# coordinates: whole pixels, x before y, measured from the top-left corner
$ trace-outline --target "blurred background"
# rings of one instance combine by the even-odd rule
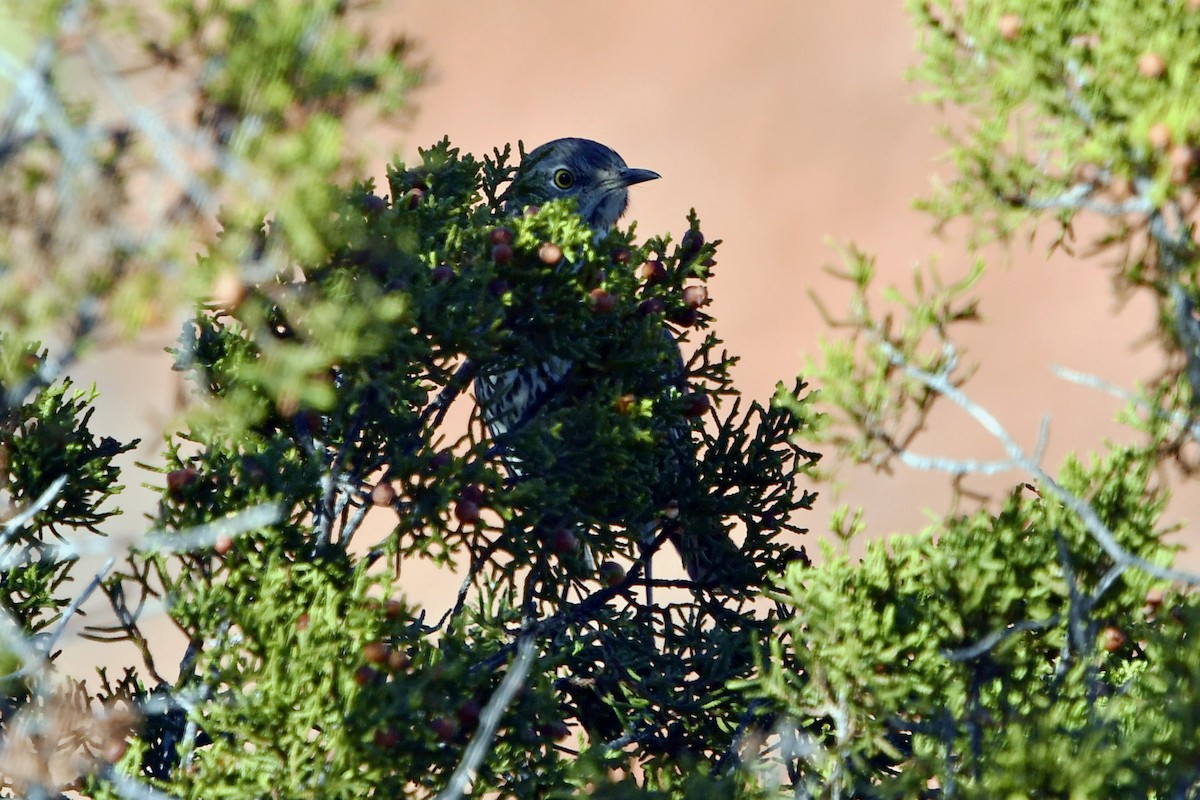
[[[915,100],[922,88],[904,79],[916,59],[915,34],[899,0],[840,3],[800,1],[716,5],[675,0],[561,3],[539,0],[440,3],[394,0],[373,8],[363,22],[376,36],[406,35],[427,72],[407,123],[360,131],[376,151],[370,170],[381,182],[388,158],[415,159],[417,149],[448,135],[456,146],[478,154],[522,139],[528,148],[560,136],[590,137],[613,147],[633,166],[654,169],[664,179],[635,187],[629,213],[643,234],[685,231],[688,209],[696,208],[708,239],[723,239],[712,289],[716,330],[742,359],[735,375],[746,396],[766,402],[778,380],[790,382],[830,333],[807,294],[815,291],[835,314],[843,308],[850,292],[822,270],[839,259],[832,244],[852,242],[876,256],[882,283],[908,287],[915,264],[935,257],[946,278],[961,277],[972,263],[959,226],[935,237],[931,220],[911,207],[949,170],[937,129],[956,118]],[[984,321],[960,341],[978,372],[965,388],[1032,451],[1042,416],[1051,415],[1047,465],[1054,473],[1067,451],[1087,452],[1131,435],[1112,421],[1121,403],[1100,392],[1065,383],[1049,371],[1058,364],[1128,387],[1161,367],[1156,348],[1134,344],[1153,329],[1154,309],[1144,301],[1116,307],[1106,260],[1048,254],[1048,235],[1022,242],[1012,252],[984,251],[990,269],[978,289]],[[170,329],[154,340],[92,354],[74,373],[79,380],[97,382],[102,393],[96,427],[124,439],[143,436],[139,459],[154,460],[161,447],[160,427],[171,419],[179,382],[163,349],[176,335]],[[864,506],[870,538],[918,530],[951,506],[948,476],[899,470],[894,476],[841,468],[838,485],[821,487],[817,508],[807,519],[809,552],[839,502]],[[999,445],[970,419],[946,405],[913,448],[922,454],[991,459],[1004,457]],[[1199,501],[1188,485],[1178,485],[1170,520],[1195,519]],[[135,539],[148,524],[134,508],[116,526]],[[1011,472],[972,487],[1002,490],[1026,478]],[[135,469],[125,473],[127,485],[154,478]],[[1186,553],[1181,565],[1196,567],[1200,559]],[[1185,545],[1194,534],[1184,528],[1178,538]]]

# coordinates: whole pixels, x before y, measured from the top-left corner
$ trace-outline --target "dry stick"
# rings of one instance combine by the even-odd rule
[[[1014,467],[1028,472],[1064,505],[1074,512],[1098,544],[1118,565],[1135,567],[1156,578],[1200,586],[1200,576],[1190,572],[1159,566],[1133,554],[1124,549],[1090,504],[1071,493],[1046,472],[1034,458],[1025,453],[994,415],[973,401],[962,391],[950,383],[944,371],[938,374],[928,372],[912,365],[887,340],[879,339],[878,344],[885,352],[893,364],[902,369],[907,375],[945,396],[965,411],[1002,444]]]
[[[94,591],[99,588],[107,574],[115,564],[116,556],[110,556],[96,573],[87,586],[75,597],[66,610],[55,629],[42,647],[43,652],[48,656],[57,642],[62,636],[71,617],[76,614],[81,606]]]
[[[48,507],[60,493],[67,481],[67,476],[64,474],[55,479],[42,493],[37,499],[18,514],[6,522],[3,529],[0,533],[0,547],[6,545],[10,539],[26,526],[36,514]],[[0,566],[7,568],[9,564],[0,564]]]
[[[463,759],[452,775],[445,789],[437,796],[437,800],[454,800],[463,796],[473,781],[479,767],[486,755],[501,718],[522,686],[531,669],[535,659],[535,639],[531,632],[525,632],[519,641],[516,655],[499,687],[489,700],[480,717],[480,725],[464,752]]]
[[[997,418],[951,383],[943,372],[935,374],[913,366],[885,339],[879,338],[878,343],[895,366],[901,367],[907,375],[943,395],[968,414],[1003,445],[1015,468],[1023,469],[1032,475],[1062,504],[1072,510],[1105,553],[1119,565],[1135,567],[1148,575],[1168,581],[1175,581],[1195,586],[1200,584],[1200,575],[1182,570],[1175,570],[1154,564],[1124,549],[1090,504],[1071,493],[1046,472],[1037,461],[1026,453]]]
[[[1165,419],[1182,429],[1187,431],[1193,439],[1200,441],[1200,423],[1193,416],[1159,406],[1149,401],[1147,397],[1128,390],[1094,375],[1080,372],[1060,366],[1052,366],[1051,369],[1057,377],[1076,384],[1100,390],[1116,398],[1132,404],[1138,408],[1159,419]]]
[[[267,502],[247,508],[222,518],[203,524],[191,527],[179,532],[152,538],[145,544],[135,548],[138,552],[164,554],[192,552],[215,545],[222,535],[233,537],[260,529],[280,521],[284,514],[279,503]]]

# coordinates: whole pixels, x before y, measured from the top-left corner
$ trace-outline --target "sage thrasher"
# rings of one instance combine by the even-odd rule
[[[507,192],[506,211],[515,215],[525,208],[557,199],[575,199],[580,216],[600,237],[613,227],[628,206],[628,186],[660,178],[654,171],[630,168],[615,151],[597,142],[580,138],[567,138],[550,141],[525,155]],[[506,362],[489,371],[486,364],[475,380],[475,393],[485,423],[494,439],[503,440],[506,434],[537,424],[538,413],[556,393],[565,391],[576,365],[564,358],[546,354],[516,363]],[[669,521],[670,537],[694,583],[711,582],[723,569],[745,560],[722,529],[700,538]],[[664,447],[675,452],[671,457],[658,459],[664,485],[677,485],[682,474],[694,475],[695,450],[686,421],[681,418],[670,430]],[[684,387],[684,367],[677,342],[664,326],[663,335],[673,353],[673,362],[661,376],[662,383]],[[664,510],[648,519],[626,521],[646,540],[652,538]],[[506,456],[511,470],[520,473],[520,454],[508,452]],[[563,268],[571,268],[564,259]]]

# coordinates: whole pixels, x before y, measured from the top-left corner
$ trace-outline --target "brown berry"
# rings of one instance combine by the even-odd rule
[[[400,618],[404,610],[404,604],[399,600],[390,597],[384,604],[385,617],[390,620],[395,620]]]
[[[242,304],[248,293],[247,287],[240,276],[236,272],[229,270],[224,270],[217,276],[212,288],[212,301],[218,309],[229,311],[234,310]]]
[[[531,205],[526,207],[523,211],[524,216],[528,217],[532,217],[537,215],[540,211],[540,207],[535,205]]]
[[[396,488],[392,482],[388,481],[381,481],[373,487],[371,494],[371,500],[374,505],[380,507],[389,507],[394,503],[398,495]]]
[[[558,554],[566,554],[575,552],[578,547],[578,540],[574,532],[566,528],[561,528],[554,531],[550,538],[550,547],[552,551]]]
[[[455,712],[455,716],[459,724],[464,728],[473,728],[478,723],[482,708],[479,702],[473,698],[465,701]]]
[[[460,491],[460,498],[479,504],[482,504],[485,496],[483,489],[479,486],[474,484],[463,485]]]
[[[656,284],[666,279],[667,275],[665,267],[661,261],[657,260],[647,261],[640,265],[637,272],[638,277],[650,284]]]
[[[711,402],[709,398],[706,394],[700,392],[685,394],[683,412],[685,416],[692,417],[698,417],[703,415],[709,411],[711,407]]]
[[[373,193],[367,193],[361,197],[361,206],[366,211],[373,214],[378,213],[386,209],[387,205],[387,201],[383,198]]]
[[[491,253],[492,260],[498,265],[507,264],[512,260],[514,254],[513,249],[509,244],[502,243],[493,246]]]
[[[612,312],[615,308],[617,303],[616,297],[607,291],[601,288],[595,288],[589,294],[589,303],[591,307],[596,313],[605,314]]]
[[[652,314],[664,312],[665,306],[664,301],[658,297],[651,297],[639,303],[638,310],[639,314],[646,316]]]
[[[297,413],[295,417],[296,425],[306,432],[313,433],[320,431],[322,424],[322,417],[316,412],[312,410],[305,410]],[[327,376],[313,376],[313,381],[327,384],[331,382]]]
[[[1169,147],[1172,141],[1172,135],[1170,127],[1166,123],[1160,122],[1151,126],[1147,133],[1147,137],[1148,141],[1152,147],[1158,150],[1164,150]]]
[[[611,258],[612,261],[617,264],[627,265],[631,263],[632,257],[631,251],[625,248],[617,248],[612,251]]]
[[[1189,145],[1179,144],[1170,148],[1167,155],[1171,168],[1171,180],[1177,184],[1183,184],[1188,182],[1195,162],[1195,151]]]
[[[636,396],[632,394],[623,394],[615,401],[614,405],[617,412],[623,416],[629,416],[636,406],[637,400]]]
[[[1113,626],[1106,627],[1102,634],[1102,645],[1105,650],[1109,652],[1113,652],[1118,650],[1123,647],[1126,641],[1126,637],[1120,629]]]
[[[463,524],[473,524],[479,520],[480,516],[480,508],[478,504],[470,500],[460,498],[456,503],[454,509],[454,515],[459,522]]]
[[[388,654],[387,665],[388,670],[394,673],[406,669],[410,663],[410,659],[406,652],[399,650],[393,650]]]
[[[400,741],[400,735],[396,728],[390,726],[387,728],[375,731],[374,736],[374,742],[376,746],[386,749],[391,749],[397,746]]]
[[[123,738],[113,738],[104,742],[100,754],[103,760],[111,764],[118,762],[125,754],[128,748],[128,742]]]
[[[1000,16],[997,23],[998,29],[1001,37],[1008,41],[1013,41],[1017,39],[1020,33],[1021,27],[1021,17],[1017,14],[1009,13]]]
[[[225,555],[232,549],[233,543],[232,537],[227,533],[220,533],[217,537],[214,543],[214,552],[219,555]]]
[[[186,467],[169,472],[167,476],[167,491],[173,498],[178,499],[185,489],[194,484],[199,479],[199,472],[195,469],[190,467]]]
[[[455,720],[445,717],[437,717],[430,721],[430,727],[439,741],[444,743],[452,741],[457,736],[458,730],[458,726]]]
[[[686,305],[692,309],[697,309],[708,303],[709,299],[707,287],[701,285],[687,286],[683,291],[683,299]]]
[[[675,313],[671,317],[671,321],[683,327],[692,327],[699,321],[699,312],[693,308],[685,308]]]
[[[1161,77],[1165,74],[1167,65],[1163,56],[1155,52],[1146,52],[1139,57],[1137,62],[1138,70],[1142,76],[1152,79],[1156,79]]]
[[[539,259],[545,264],[553,266],[561,262],[563,258],[563,251],[558,245],[551,242],[545,242],[539,247],[538,254]]]
[[[622,565],[615,561],[609,560],[602,563],[599,567],[599,575],[601,582],[610,587],[620,584],[626,578],[626,571]]]
[[[692,229],[685,233],[682,238],[680,246],[681,250],[681,255],[685,258],[693,257],[699,253],[704,244],[705,239],[702,233],[697,229]]]
[[[449,266],[444,264],[440,264],[432,270],[430,275],[432,283],[437,284],[445,283],[453,279],[455,275],[454,270]]]
[[[1102,179],[1100,168],[1096,164],[1089,162],[1085,162],[1076,165],[1072,171],[1072,177],[1075,182],[1084,183],[1095,185]]]
[[[354,681],[357,686],[364,687],[376,680],[377,674],[374,669],[364,664],[357,669],[354,674]]]
[[[306,612],[300,614],[296,621],[295,626],[297,631],[302,631],[307,630],[311,622],[310,615]]]
[[[500,226],[491,230],[489,234],[489,242],[493,245],[498,245],[502,244],[509,245],[513,242],[513,231],[509,228],[505,226]]]
[[[389,653],[389,649],[383,642],[375,641],[365,645],[363,649],[363,657],[365,661],[371,664],[382,664],[387,661]]]
[[[571,729],[569,725],[562,721],[555,721],[541,726],[541,732],[544,736],[553,741],[558,741],[570,735]]]

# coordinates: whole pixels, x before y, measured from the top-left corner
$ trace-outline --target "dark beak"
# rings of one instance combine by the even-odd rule
[[[622,186],[627,186],[652,180],[658,179],[662,176],[653,171],[644,169],[626,168],[620,173],[620,182]]]

